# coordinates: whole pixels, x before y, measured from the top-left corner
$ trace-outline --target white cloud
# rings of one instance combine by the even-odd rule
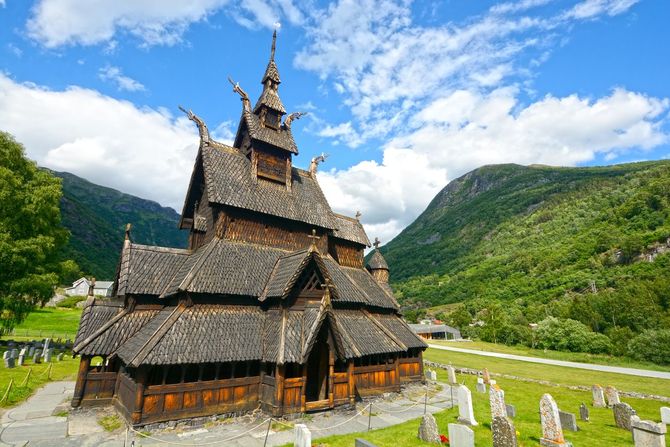
[[[364,161],[348,169],[323,172],[319,174],[320,183],[336,211],[352,214],[357,208],[363,211],[362,221],[371,236],[380,236],[386,243],[416,218],[434,196],[448,181],[482,165],[500,163],[574,165],[591,160],[598,155],[613,157],[634,148],[649,149],[668,142],[670,137],[661,127],[670,106],[669,99],[658,99],[620,89],[615,90],[608,96],[593,100],[572,95],[561,98],[549,96],[524,107],[519,105],[515,88],[504,88],[485,94],[462,90],[434,100],[417,113],[412,123],[415,130],[392,139],[385,145],[382,164]]]
[[[612,16],[620,14],[626,11],[635,4],[639,2],[639,0],[584,0],[565,13],[565,18],[584,19],[590,19],[605,14],[609,16]]]
[[[274,23],[284,16],[291,24],[300,24],[303,19],[303,12],[290,0],[243,0],[239,3],[228,0],[161,0],[38,0],[33,9],[27,23],[28,36],[49,48],[54,48],[66,45],[92,45],[110,42],[106,50],[114,51],[116,44],[113,38],[118,34],[129,34],[139,39],[143,46],[160,45],[173,45],[182,41],[183,35],[192,23],[203,21],[213,14],[223,10],[241,24],[250,27],[259,27],[274,28]]]
[[[119,90],[130,91],[130,92],[143,91],[145,90],[145,86],[141,83],[123,74],[120,68],[108,65],[100,69],[98,73],[99,78],[105,81],[110,81],[114,83]]]
[[[25,145],[28,156],[44,166],[57,170],[66,170],[86,178],[93,182],[156,201],[180,211],[196,154],[198,139],[197,130],[189,120],[181,116],[176,118],[166,111],[138,107],[127,101],[118,100],[88,89],[73,87],[60,91],[49,90],[32,84],[18,83],[0,72],[0,121],[4,130],[9,132]]]

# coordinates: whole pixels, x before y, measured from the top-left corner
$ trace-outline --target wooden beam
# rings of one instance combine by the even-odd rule
[[[354,364],[354,360],[349,358],[347,366],[348,380],[349,396],[350,404],[353,405],[355,404],[355,383]]]
[[[275,382],[276,392],[275,398],[276,408],[274,416],[283,416],[284,379],[285,367],[283,364],[276,366]]]
[[[71,404],[74,407],[78,407],[80,404],[83,398],[87,377],[90,364],[91,358],[90,356],[81,356],[81,358],[78,372],[76,384],[73,397]]]
[[[147,371],[145,367],[139,367],[136,371],[136,393],[135,397],[134,408],[131,414],[131,419],[133,424],[136,425],[142,422],[142,416],[144,400],[144,392],[146,384],[146,373]]]

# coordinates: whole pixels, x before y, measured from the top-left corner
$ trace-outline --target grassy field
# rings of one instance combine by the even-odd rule
[[[0,403],[0,407],[10,407],[28,398],[36,389],[40,387],[48,381],[49,374],[52,380],[74,380],[75,378],[79,363],[79,358],[74,359],[70,356],[65,356],[62,362],[54,361],[52,365],[51,375],[47,371],[49,364],[44,364],[32,365],[32,361],[27,365],[10,369],[4,368],[0,368],[0,398],[4,397],[11,379],[13,379],[13,384],[10,390],[8,397]],[[26,385],[20,386],[25,380],[30,370],[31,372]]]
[[[560,409],[578,414],[579,403],[585,402],[590,410],[590,422],[579,422],[580,432],[564,432],[567,440],[578,446],[633,446],[630,432],[615,427],[612,410],[591,408],[591,393],[507,379],[496,379],[505,392],[506,402],[515,405],[517,413],[514,423],[519,435],[519,446],[538,446],[541,433],[539,415],[539,400],[544,393],[552,394]],[[541,379],[568,385],[591,385],[597,382],[604,386],[611,384],[622,390],[647,392],[670,396],[670,381],[570,369],[561,367],[495,359],[473,355],[430,350],[424,356],[429,360],[453,364],[458,367],[482,368],[487,367],[493,373],[504,373]],[[363,438],[380,447],[415,446],[433,445],[419,442],[416,436],[419,424],[419,418],[398,425],[365,433],[357,433],[315,439],[315,443],[327,447],[350,447],[356,438]],[[474,428],[477,447],[491,446],[490,413],[488,395],[475,392],[475,376],[459,375],[458,380],[464,383],[472,390],[474,413],[480,425]],[[658,401],[623,398],[625,402],[631,404],[641,418],[658,421],[660,417],[660,407],[668,405]],[[435,414],[440,432],[448,436],[448,424],[456,422],[458,410],[452,409]],[[438,370],[438,380],[447,381],[446,372]]]
[[[74,339],[78,326],[81,313],[81,309],[53,308],[42,308],[31,312],[25,320],[15,328],[13,336],[7,336],[3,338],[19,338],[17,337],[40,338],[48,337],[55,338],[69,338]]]
[[[436,340],[430,340],[430,343],[439,344],[465,349],[510,354],[566,361],[597,364],[662,371],[670,371],[670,366],[665,366],[659,365],[649,362],[640,362],[629,358],[598,354],[565,352],[549,350],[532,349],[524,346],[510,346],[479,341],[465,342],[460,342]]]
[[[616,428],[611,409],[590,408],[590,393],[563,389],[548,388],[544,386],[511,380],[502,379],[497,382],[505,391],[506,402],[515,405],[517,413],[514,423],[519,435],[519,446],[538,446],[541,433],[541,427],[539,417],[539,400],[543,394],[549,392],[555,399],[562,410],[578,414],[579,403],[586,402],[590,410],[590,422],[578,422],[580,432],[564,431],[565,439],[578,446],[633,446],[630,432]],[[364,438],[379,447],[424,446],[434,445],[421,442],[416,437],[419,424],[419,418],[398,425],[365,433],[354,433],[347,435],[326,437],[315,440],[316,444],[326,447],[350,447],[356,438]],[[491,447],[492,439],[490,425],[491,420],[488,394],[472,392],[474,413],[480,425],[474,427],[476,447]],[[659,408],[664,405],[659,402],[634,399],[623,399],[632,405],[643,419],[659,420]],[[456,422],[458,414],[457,408],[435,414],[440,433],[448,435],[448,424]],[[474,391],[476,378],[470,376],[459,376],[459,380],[464,382],[470,389]],[[438,379],[446,382],[446,374],[438,371]]]

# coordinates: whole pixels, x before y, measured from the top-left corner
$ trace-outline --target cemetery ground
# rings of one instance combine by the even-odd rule
[[[621,357],[603,354],[595,354],[576,352],[567,352],[550,350],[534,349],[520,345],[511,346],[480,341],[458,341],[428,340],[429,343],[433,344],[449,346],[476,351],[481,351],[497,353],[510,354],[547,359],[583,363],[588,363],[631,368],[670,372],[670,366],[660,365],[650,362],[639,361],[626,357]]]

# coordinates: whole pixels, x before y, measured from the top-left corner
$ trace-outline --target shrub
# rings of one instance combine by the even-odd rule
[[[670,329],[664,329],[660,330],[647,330],[637,336],[630,341],[628,345],[628,355],[638,360],[650,361],[659,364],[670,364]]]
[[[69,296],[56,304],[57,307],[66,308],[72,308],[76,307],[77,303],[86,300],[87,296]]]
[[[570,319],[560,319],[553,317],[549,317],[539,322],[536,334],[539,348],[552,349],[562,351],[598,353],[609,353],[611,350],[611,342],[607,336],[593,332],[585,325],[578,321]]]

